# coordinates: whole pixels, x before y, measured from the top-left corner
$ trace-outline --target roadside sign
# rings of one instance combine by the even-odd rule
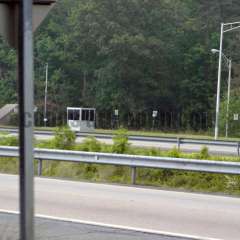
[[[119,116],[119,110],[117,109],[114,110],[114,115],[117,116]]]
[[[157,117],[158,113],[158,111],[153,111],[152,113],[152,117],[155,118]]]
[[[234,121],[238,121],[239,119],[239,114],[234,114]]]

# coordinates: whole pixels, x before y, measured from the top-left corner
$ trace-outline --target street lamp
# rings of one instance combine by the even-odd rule
[[[46,128],[47,124],[47,120],[48,122],[47,115],[47,102],[48,86],[48,63],[46,64],[45,73],[45,92],[44,107],[44,125]]]
[[[45,66],[45,83],[44,98],[44,103],[43,118],[44,125],[46,128],[48,119],[47,116],[47,104],[48,88],[48,78],[49,66],[48,62],[44,64]],[[34,59],[42,64],[44,63],[39,59],[40,58],[35,57]]]
[[[240,28],[240,22],[236,22],[232,23],[221,23],[221,29],[220,40],[219,57],[218,76],[217,90],[216,109],[215,129],[215,140],[217,140],[219,133],[219,117],[220,101],[220,97],[221,79],[222,63],[222,59],[223,53],[222,55],[223,49],[223,39],[224,33],[226,33]]]
[[[228,137],[229,120],[229,109],[230,99],[231,83],[232,67],[232,60],[230,58],[226,57],[227,56],[223,53],[221,54],[225,60],[226,64],[226,65],[228,68],[228,89],[227,100],[227,104],[226,121],[225,132],[225,136]],[[221,52],[220,51],[216,49],[212,49],[211,52],[214,54]]]

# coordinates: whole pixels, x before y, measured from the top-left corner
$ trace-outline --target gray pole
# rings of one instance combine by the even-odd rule
[[[20,180],[20,240],[34,240],[34,177],[33,154],[33,126],[34,122],[33,105],[33,41],[32,8],[32,0],[23,0],[19,2],[19,32],[18,38],[19,42],[18,67],[19,93],[19,109],[20,121],[19,125],[20,151],[20,160],[19,164]]]
[[[231,85],[231,81],[232,65],[232,60],[230,59],[228,63],[229,70],[228,83],[228,89],[227,104],[226,120],[226,137],[228,137],[229,121],[229,109],[230,99]]]
[[[222,22],[221,27],[220,45],[219,56],[219,60],[218,75],[217,92],[216,107],[216,111],[215,128],[215,140],[217,140],[219,133],[219,117],[220,103],[220,99],[221,79],[222,63],[222,59],[223,41],[223,35],[224,25]]]
[[[44,125],[46,128],[47,124],[47,101],[48,85],[48,62],[46,65],[45,80],[45,94],[44,109]]]

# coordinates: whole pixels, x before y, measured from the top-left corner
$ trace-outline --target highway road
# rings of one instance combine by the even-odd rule
[[[139,140],[129,140],[129,142],[132,146],[152,148],[152,147],[161,149],[162,150],[170,150],[177,146],[177,143],[161,142],[146,140],[147,141]],[[237,156],[237,149],[236,147],[228,146],[218,146],[210,145],[212,146],[207,146],[210,154],[217,155]],[[199,152],[204,145],[198,144],[183,144],[185,145],[181,145],[181,151],[192,153],[190,152]],[[35,133],[35,138],[38,140],[48,140],[53,138],[53,135],[37,133],[36,135]],[[96,137],[97,140],[103,143],[108,144],[112,144],[113,142],[111,138],[107,137]],[[77,137],[76,140],[77,143],[82,143],[86,137]],[[11,133],[10,135],[14,136],[18,135],[16,133]]]
[[[129,142],[132,146],[141,147],[149,147],[149,148],[153,147],[158,148],[162,150],[168,150],[172,149],[177,146],[177,139],[171,138],[152,137],[134,136],[129,136]],[[210,153],[216,155],[222,155],[237,156],[238,153],[237,148],[237,142],[233,142],[234,146],[228,145],[230,146],[223,146],[215,144],[207,145]],[[199,152],[204,145],[199,143],[181,143],[181,150],[185,152]],[[49,131],[35,131],[35,138],[39,140],[48,140],[53,138],[53,132]],[[109,144],[113,143],[111,134],[102,134],[96,133],[98,134],[90,134],[91,136],[95,136],[97,140],[104,143]],[[17,133],[17,129],[0,128],[0,131],[7,132],[16,137]],[[82,143],[88,134],[78,133],[76,141],[78,143]],[[186,140],[191,142],[191,139]]]
[[[132,146],[141,147],[146,147],[151,148],[153,147],[158,148],[162,150],[168,150],[172,149],[178,145],[176,143],[162,142],[151,141],[147,140],[146,141],[138,140],[129,140],[129,142]],[[216,155],[221,155],[236,156],[237,152],[236,147],[227,146],[215,146],[211,145],[213,146],[207,146],[209,150],[210,153]],[[183,144],[185,145],[181,145],[181,151],[188,152],[199,152],[203,146],[204,145],[198,144],[199,145],[193,144]],[[36,139],[41,140],[45,140],[53,138],[53,136],[46,135],[40,134],[35,134]],[[113,143],[112,139],[101,137],[96,137],[97,140],[106,144],[113,144]],[[86,137],[77,137],[76,142],[78,143],[82,143]]]
[[[169,191],[164,191],[156,189],[142,188],[89,183],[40,178],[35,178],[36,192],[36,211],[38,214],[76,220],[83,223],[90,222],[131,228],[144,229],[153,232],[167,232],[186,235],[200,236],[200,239],[206,238],[210,238],[232,240],[239,240],[240,232],[240,198],[188,193]],[[0,205],[2,210],[18,211],[18,177],[11,175],[4,175],[0,174]]]
[[[46,218],[39,218],[39,217],[35,219],[35,239],[38,240],[185,240],[182,238],[172,236],[168,236],[161,234],[147,233],[139,231],[127,230],[87,224],[59,220]],[[19,218],[17,214],[0,212],[0,240],[19,240]]]

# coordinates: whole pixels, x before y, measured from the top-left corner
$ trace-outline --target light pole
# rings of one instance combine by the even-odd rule
[[[219,133],[219,119],[220,101],[220,97],[221,81],[222,63],[222,59],[223,53],[222,55],[223,45],[223,41],[224,33],[232,31],[240,28],[240,22],[235,22],[233,23],[221,23],[220,43],[219,54],[219,59],[218,74],[217,93],[216,106],[216,110],[215,129],[215,140],[217,140]]]
[[[228,137],[229,121],[229,111],[230,99],[231,83],[232,67],[232,61],[233,60],[229,59],[229,65],[228,63],[229,67],[228,65],[229,69],[228,82],[228,91],[227,104],[227,108],[226,123],[226,135],[224,136]]]
[[[230,99],[231,83],[232,67],[232,60],[230,58],[226,57],[226,56],[222,51],[222,54],[221,54],[224,59],[226,63],[226,65],[228,68],[228,85],[227,102],[226,118],[225,135],[227,137],[228,137],[228,133],[229,119],[229,109]],[[220,53],[220,51],[216,49],[212,49],[211,51],[213,54]]]
[[[46,64],[45,73],[45,93],[44,108],[44,125],[46,128],[47,124],[47,120],[48,122],[47,115],[47,102],[48,86],[48,63]]]

